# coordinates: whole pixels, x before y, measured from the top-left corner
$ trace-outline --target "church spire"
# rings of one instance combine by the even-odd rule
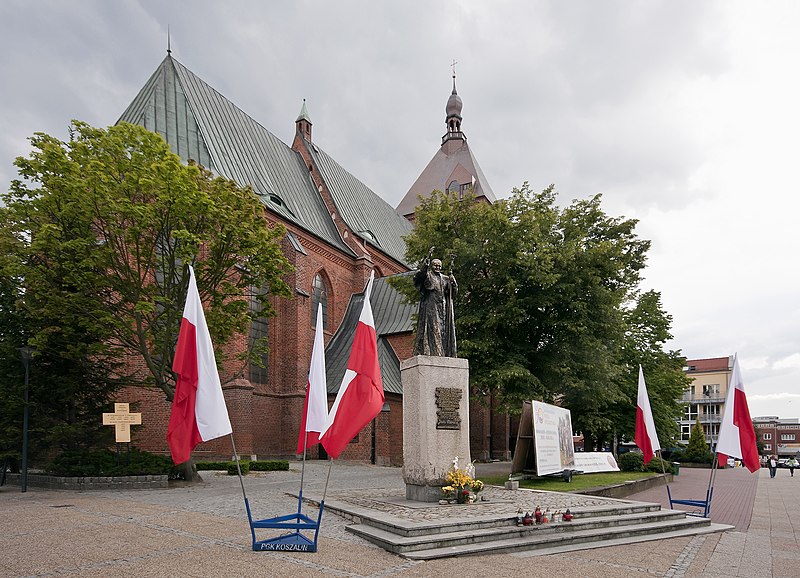
[[[445,120],[447,131],[442,138],[442,147],[449,141],[458,141],[462,142],[467,139],[461,130],[461,124],[462,118],[461,113],[463,105],[462,98],[458,95],[456,87],[455,60],[453,66],[453,89],[446,106],[446,118]],[[460,143],[453,143],[457,146]]]
[[[306,99],[303,99],[301,110],[296,120],[296,134],[308,141],[312,141],[312,125],[306,104]]]
[[[453,62],[453,86],[446,105],[446,121],[447,131],[443,137],[441,146],[398,205],[395,212],[413,221],[415,213],[421,199],[429,198],[433,190],[446,191],[462,198],[465,192],[471,191],[480,202],[494,203],[496,199],[487,180],[480,167],[461,129],[463,103],[458,93],[456,85],[455,62]]]

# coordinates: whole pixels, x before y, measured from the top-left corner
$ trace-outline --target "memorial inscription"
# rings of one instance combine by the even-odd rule
[[[462,390],[458,388],[445,388],[441,387],[435,389],[435,398],[437,409],[437,429],[456,430],[461,430],[461,419],[459,411],[462,395]]]
[[[130,425],[142,425],[141,413],[130,413],[128,403],[114,403],[115,413],[103,413],[103,425],[114,425],[116,442],[121,443],[130,443],[131,437]]]

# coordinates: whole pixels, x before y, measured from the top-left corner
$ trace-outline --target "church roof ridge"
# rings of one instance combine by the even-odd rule
[[[399,262],[405,265],[406,244],[403,238],[411,232],[413,225],[404,217],[396,212],[394,208],[359,179],[344,168],[321,148],[318,144],[305,141],[307,149],[313,158],[330,192],[342,218],[348,226],[364,240],[375,246]]]
[[[446,191],[448,183],[443,181],[460,165],[474,177],[473,191],[476,197],[484,197],[492,203],[496,202],[496,197],[486,177],[468,143],[464,142],[462,146],[455,152],[448,154],[441,147],[435,154],[411,186],[396,208],[397,214],[408,215],[414,213],[416,208],[419,203],[418,196],[427,197],[435,190]]]
[[[350,255],[355,255],[341,239],[331,218],[309,175],[301,156],[249,115],[172,56],[168,54],[119,119],[143,126],[162,135],[173,150],[186,162],[190,157],[218,174],[234,180],[241,185],[249,185],[270,210]]]

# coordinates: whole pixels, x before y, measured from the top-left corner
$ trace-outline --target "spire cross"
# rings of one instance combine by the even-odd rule
[[[451,66],[453,71],[453,76],[455,79],[456,74],[455,69],[455,67],[457,63],[458,62],[454,59],[452,62]]]

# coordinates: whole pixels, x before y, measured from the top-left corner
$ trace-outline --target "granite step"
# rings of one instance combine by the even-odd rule
[[[686,518],[660,522],[578,530],[570,532],[555,532],[534,534],[525,537],[509,538],[477,543],[465,543],[447,546],[441,546],[433,542],[430,548],[398,553],[404,557],[415,560],[429,560],[455,556],[523,552],[527,555],[540,555],[586,549],[651,540],[655,540],[729,530],[731,526],[712,525],[707,519],[697,518]]]
[[[470,507],[462,505],[442,506],[452,508],[452,516],[431,520],[416,520],[393,517],[385,513],[347,503],[341,503],[334,498],[325,502],[326,510],[354,521],[360,524],[382,529],[401,536],[426,536],[438,533],[451,533],[455,528],[466,531],[476,531],[481,529],[505,526],[516,528],[516,516],[510,513],[475,515]],[[600,517],[611,517],[661,511],[660,504],[641,502],[621,502],[617,504],[584,508],[576,508],[573,512],[577,521]],[[469,512],[469,515],[459,516],[459,510]],[[317,506],[318,500],[306,499]]]
[[[576,519],[571,522],[552,523],[530,526],[518,526],[515,519],[504,519],[477,528],[474,523],[460,523],[454,520],[448,523],[445,530],[438,525],[433,531],[426,533],[416,532],[411,535],[387,529],[386,524],[372,525],[371,521],[364,520],[359,524],[348,526],[347,530],[389,551],[400,554],[413,551],[429,549],[435,544],[436,549],[467,544],[477,544],[483,542],[495,542],[508,539],[514,540],[529,539],[557,534],[573,534],[579,531],[626,526],[650,524],[662,524],[672,521],[680,521],[686,519],[682,512],[670,510],[649,511],[598,516]]]
[[[640,543],[650,541],[693,536],[735,530],[734,526],[712,523],[707,526],[696,527],[635,536],[608,537],[605,539],[592,542],[547,546],[529,550],[518,551],[510,554],[515,557],[529,557],[550,555],[597,548],[625,545]]]

